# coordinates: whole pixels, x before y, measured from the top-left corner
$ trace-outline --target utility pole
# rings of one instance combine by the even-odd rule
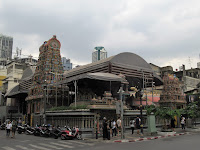
[[[123,92],[123,84],[121,84],[120,91],[119,90],[120,96],[120,100],[121,110],[121,114],[120,112],[121,116],[121,139],[122,139],[126,138],[124,136],[124,126],[123,113],[123,100],[122,96]]]
[[[141,119],[140,117],[141,121],[141,133],[143,136],[143,115],[142,108],[143,110],[142,106],[143,108],[142,103],[142,97],[143,95],[142,90],[140,85],[140,113]],[[143,84],[143,92],[144,90],[144,73],[142,69],[142,75],[143,81],[142,86]]]
[[[74,83],[75,89],[75,109],[76,107],[77,95],[77,81],[75,79]]]

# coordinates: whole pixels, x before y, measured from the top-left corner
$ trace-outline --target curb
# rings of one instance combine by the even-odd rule
[[[140,138],[133,140],[117,140],[113,142],[119,143],[132,142],[144,141],[157,139],[162,138],[170,137],[184,135],[189,134],[187,133],[177,133],[179,134],[175,134],[163,136],[150,137],[146,138]]]

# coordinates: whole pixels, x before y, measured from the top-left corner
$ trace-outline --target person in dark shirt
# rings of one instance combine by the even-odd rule
[[[141,123],[141,119],[137,116],[136,120],[135,121],[135,126],[137,130],[137,134],[139,134],[140,125]]]
[[[171,120],[171,126],[173,133],[175,130],[175,119],[173,117]]]
[[[108,126],[106,118],[104,116],[103,121],[103,139],[104,141],[107,137],[108,139],[108,131],[107,126]]]

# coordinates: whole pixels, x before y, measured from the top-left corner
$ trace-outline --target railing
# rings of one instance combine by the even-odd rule
[[[92,116],[82,116],[84,117],[76,116],[73,117],[71,116],[62,117],[58,116],[59,117],[55,116],[51,116],[53,117],[48,117],[47,119],[47,123],[50,124],[55,125],[53,126],[58,126],[58,125],[62,127],[67,126],[71,127],[78,126],[80,128],[94,128],[94,117]]]

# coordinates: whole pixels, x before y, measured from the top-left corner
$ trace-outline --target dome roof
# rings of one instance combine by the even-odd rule
[[[141,69],[145,69],[150,70],[148,69],[152,70],[152,69],[148,63],[141,57],[136,54],[128,52],[123,52],[125,53],[121,53],[112,57],[110,61],[110,62],[115,63],[124,64],[126,65],[133,66],[137,67]]]

